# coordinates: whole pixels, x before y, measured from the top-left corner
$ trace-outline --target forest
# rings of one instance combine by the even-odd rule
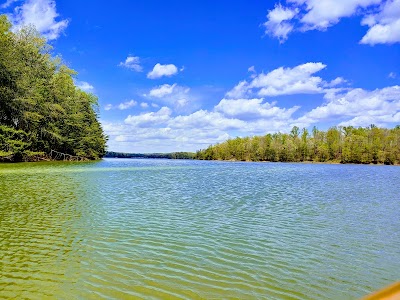
[[[11,26],[5,15],[0,15],[0,161],[30,161],[60,159],[75,160],[91,160],[101,158],[105,153],[107,139],[98,120],[98,106],[96,96],[85,92],[77,87],[74,82],[76,72],[67,67],[58,56],[52,56],[52,48],[38,32],[32,27],[26,27],[16,32],[11,31]]]
[[[206,149],[198,151],[195,158],[202,160],[219,160],[252,161],[291,162],[329,162],[344,163],[367,164],[385,164],[389,165],[400,164],[400,124],[393,129],[379,128],[374,125],[367,127],[357,127],[348,126],[342,127],[332,127],[325,131],[318,130],[315,126],[310,133],[306,128],[301,130],[297,126],[293,127],[290,133],[282,133],[268,134],[264,136],[259,136],[231,139],[225,142],[210,146]]]
[[[146,158],[153,159],[192,159],[194,158],[196,154],[191,152],[183,152],[161,153],[130,153],[110,152],[106,152],[105,156],[103,157],[112,158],[137,158],[148,159]]]

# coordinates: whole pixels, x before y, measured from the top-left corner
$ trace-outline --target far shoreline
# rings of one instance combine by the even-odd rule
[[[375,163],[377,164],[371,163],[345,163],[334,161],[319,162],[315,161],[261,161],[241,160],[205,160],[195,159],[193,160],[204,161],[210,161],[229,162],[233,162],[254,163],[286,163],[303,164],[316,164],[337,165],[361,165],[382,166],[400,166],[400,164],[393,164]]]
[[[55,159],[47,158],[47,159],[19,161],[0,160],[0,165],[4,165],[26,163],[53,163],[57,162],[62,163],[64,162],[69,163],[78,163],[99,162],[105,159],[132,159],[141,160],[145,159],[158,160],[183,160],[224,162],[243,163],[269,163],[302,164],[312,164],[333,165],[358,165],[381,166],[400,166],[400,164],[370,163],[345,163],[338,161],[323,161],[325,162],[317,161],[269,161],[261,160],[263,161],[244,160],[228,159],[230,160],[214,159],[199,159],[194,157],[182,156],[175,156],[172,154],[180,153],[193,154],[189,152],[173,152],[171,153],[144,153],[138,154],[141,156],[120,156],[114,157],[106,155],[100,158],[91,160],[67,160]],[[119,153],[128,155],[131,153]],[[158,156],[153,156],[156,154]]]
[[[387,166],[400,166],[400,164],[393,164],[375,163],[377,164],[371,163],[343,163],[339,161],[327,161],[323,162],[313,161],[263,161],[241,160],[237,160],[233,159],[227,160],[215,159],[211,160],[191,158],[190,159],[186,158],[178,158],[154,157],[108,157],[106,156],[102,159],[132,159],[141,160],[146,159],[157,160],[161,159],[168,160],[182,160],[205,161],[223,162],[246,163],[283,163],[290,164],[288,163],[301,164],[314,164],[337,165],[354,165]],[[164,153],[167,154],[169,153]]]

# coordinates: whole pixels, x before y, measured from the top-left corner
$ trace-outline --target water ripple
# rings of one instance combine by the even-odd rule
[[[355,299],[399,278],[400,260],[399,204],[400,193],[397,187],[400,177],[400,167],[252,163],[240,163],[152,160],[109,160],[96,163],[56,163],[0,165],[0,299],[41,299],[45,298],[76,299]]]

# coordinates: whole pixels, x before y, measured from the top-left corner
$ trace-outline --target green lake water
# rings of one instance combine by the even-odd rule
[[[400,279],[400,167],[379,166],[303,164],[210,162],[204,161],[107,159],[91,163],[29,163],[0,165],[0,299],[355,299]]]

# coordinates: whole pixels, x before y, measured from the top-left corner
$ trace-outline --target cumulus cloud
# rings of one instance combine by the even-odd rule
[[[327,83],[320,77],[312,75],[326,68],[326,65],[319,62],[317,63],[310,62],[305,64],[300,65],[293,68],[288,68],[280,67],[268,73],[262,73],[255,76],[250,82],[242,81],[230,91],[226,95],[231,98],[241,98],[247,95],[255,94],[261,97],[269,97],[283,95],[302,94],[323,93]],[[336,79],[336,85],[340,85],[339,79]]]
[[[137,72],[142,72],[143,70],[142,66],[140,64],[140,58],[136,56],[128,56],[124,62],[120,62],[119,65],[119,66],[127,68],[133,70]]]
[[[88,82],[82,81],[76,81],[75,83],[77,87],[84,91],[89,92],[90,92],[94,91],[94,87],[90,84]]]
[[[224,130],[241,129],[246,126],[246,122],[238,119],[232,118],[227,117],[222,114],[218,112],[212,112],[205,110],[200,110],[191,114],[183,116],[178,116],[171,120],[170,123],[173,127],[180,128],[198,128],[213,129]]]
[[[140,105],[143,109],[144,107],[144,109],[149,107],[149,104],[145,102],[141,102]]]
[[[325,87],[335,87],[341,85],[345,83],[347,83],[347,79],[346,81],[345,79],[341,77],[338,77],[329,82],[325,83]]]
[[[398,75],[394,72],[390,72],[388,75],[388,78],[395,79],[397,76]]]
[[[400,121],[398,118],[400,107],[400,86],[393,86],[385,88],[369,91],[359,88],[352,89],[344,93],[331,94],[325,97],[327,102],[313,109],[302,116],[297,121],[307,126],[313,124],[323,121],[341,121],[340,125],[350,124],[354,126],[366,126],[371,124],[382,125],[386,125]]]
[[[163,65],[159,63],[157,63],[154,67],[152,71],[147,74],[147,78],[151,79],[155,79],[160,78],[164,76],[169,77],[174,75],[178,73],[178,68],[173,64],[169,64]]]
[[[166,84],[156,87],[151,90],[150,89],[149,95],[152,97],[161,98],[166,96],[172,94],[177,85],[176,83],[172,85]]]
[[[14,13],[10,15],[10,19],[13,24],[14,30],[19,30],[22,26],[31,25],[35,26],[38,31],[45,37],[49,40],[54,40],[58,38],[66,28],[68,25],[68,20],[59,20],[59,15],[56,10],[56,5],[55,1],[51,0],[28,0],[21,6],[16,7]],[[5,4],[9,3],[8,0]]]
[[[171,85],[167,84],[162,85],[155,87],[148,92],[150,93],[143,95],[146,97],[151,98],[154,100],[160,101],[166,104],[174,106],[177,109],[181,109],[187,106],[194,101],[194,97],[190,95],[190,88],[180,86],[175,83]]]
[[[284,42],[288,38],[288,34],[293,30],[293,25],[289,21],[291,20],[298,14],[299,10],[298,8],[294,8],[284,7],[280,4],[277,4],[274,9],[269,11],[267,17],[267,21],[263,24],[265,28],[265,33],[270,35],[279,39],[280,42]]]
[[[147,126],[152,127],[158,124],[166,121],[170,119],[170,116],[172,112],[170,108],[166,107],[162,107],[159,111],[155,112],[144,113],[137,115],[130,115],[125,119],[125,123],[131,125],[135,125],[133,126],[140,127]]]
[[[400,86],[393,86],[372,91],[357,88],[345,90],[337,90],[325,95],[325,102],[298,117],[294,117],[294,113],[298,113],[299,107],[295,106],[287,108],[280,107],[274,102],[266,102],[262,99],[223,99],[211,110],[202,109],[186,115],[173,115],[173,111],[167,107],[163,107],[157,111],[128,116],[123,124],[110,123],[105,129],[110,138],[110,142],[116,150],[133,145],[142,151],[146,149],[161,151],[194,151],[236,136],[262,135],[279,131],[288,133],[293,126],[306,127],[323,122],[330,122],[335,121],[338,126],[366,126],[373,124],[384,126],[392,125],[400,122]]]
[[[240,98],[245,97],[248,92],[249,88],[249,85],[247,81],[246,80],[242,80],[244,81],[241,81],[231,90],[226,93],[226,96],[230,98]]]
[[[262,116],[253,120],[243,120],[238,116],[230,116],[221,111],[214,110],[210,111],[202,109],[187,115],[181,115],[173,116],[171,109],[164,107],[156,112],[143,113],[138,115],[129,115],[125,120],[123,124],[113,123],[109,123],[103,124],[104,130],[110,137],[109,143],[111,148],[117,151],[154,152],[177,151],[194,151],[239,135],[244,136],[280,131],[289,131],[292,125],[292,119],[283,119],[279,117],[271,117]],[[261,105],[257,101],[256,105]],[[287,117],[291,114],[287,112]],[[131,146],[130,150],[126,149]],[[131,150],[133,146],[135,150]],[[273,104],[270,104],[272,109]]]
[[[230,137],[226,132],[217,129],[209,130],[202,128],[172,128],[168,127],[156,128],[145,128],[137,127],[126,124],[103,122],[103,128],[110,137],[109,144],[110,148],[123,152],[162,152],[185,151],[195,151],[199,149],[204,148],[211,144],[224,141]]]
[[[243,136],[273,132],[280,130],[289,130],[293,120],[293,113],[297,111],[298,107],[284,108],[278,107],[275,102],[269,103],[261,99],[223,99],[211,110],[202,109],[186,114],[178,114],[166,105],[156,111],[129,115],[125,119],[123,123],[108,123],[103,127],[110,138],[109,144],[114,150],[127,151],[125,147],[135,147],[136,151],[152,152],[156,151],[194,151],[238,135]]]
[[[299,109],[299,105],[288,109],[282,108],[276,106],[276,102],[269,103],[267,102],[263,103],[263,98],[259,99],[222,99],[219,104],[215,106],[215,110],[222,113],[226,116],[238,118],[244,120],[250,120],[259,118],[280,119],[286,120],[290,119],[293,113]]]
[[[314,29],[321,30],[326,30],[327,28],[336,24],[344,17],[349,17],[356,14],[360,9],[364,9],[380,3],[382,0],[307,0],[290,0],[289,2],[300,5],[304,8],[304,13],[300,21],[304,25],[303,30],[310,30]]]
[[[308,63],[292,68],[279,68],[267,74],[261,74],[254,78],[249,87],[259,89],[258,94],[261,96],[273,96],[295,94],[318,93],[322,91],[321,85],[323,81],[320,77],[311,75],[324,69],[326,65],[319,63]]]
[[[370,27],[367,33],[362,39],[359,43],[372,45],[379,44],[391,44],[400,42],[400,0],[390,0],[385,3],[381,6],[381,11],[375,14],[368,15],[363,19],[362,24]]]
[[[359,43],[372,45],[377,44],[391,44],[400,42],[400,0],[295,0],[286,0],[284,6],[280,3],[276,5],[274,9],[269,11],[267,15],[267,20],[264,24],[266,34],[276,38],[283,43],[293,31],[298,31],[302,32],[310,30],[317,30],[324,31],[336,24],[343,18],[361,15],[363,18],[362,25],[366,25],[370,27],[368,31]]]
[[[127,101],[119,104],[118,107],[119,110],[125,110],[133,107],[137,105],[137,102],[134,100],[129,100],[131,101]]]
[[[242,136],[263,135],[267,133],[282,132],[289,132],[294,125],[301,127],[308,127],[328,122],[343,126],[367,126],[371,124],[382,126],[390,126],[400,123],[400,86],[394,86],[371,91],[359,88],[349,87],[341,76],[328,81],[314,74],[326,68],[323,63],[307,63],[291,68],[278,68],[268,73],[255,74],[256,76],[248,81],[243,81],[235,91],[238,95],[244,93],[245,97],[234,98],[226,97],[213,107],[182,113],[175,109],[173,100],[164,100],[174,95],[181,87],[177,84],[157,86],[144,96],[165,103],[160,109],[153,101],[146,102],[148,110],[157,109],[154,111],[128,115],[123,123],[108,123],[104,126],[105,132],[110,136],[109,147],[116,151],[147,152],[186,151],[194,151],[236,136]],[[312,109],[305,110],[296,105],[280,106],[277,101],[265,101],[273,96],[291,94],[314,94],[319,93],[324,103],[315,104]],[[254,94],[264,96],[250,97]],[[341,87],[345,83],[345,88]]]
[[[224,99],[211,110],[201,109],[189,114],[174,115],[173,110],[165,106],[157,111],[128,116],[122,124],[109,123],[104,127],[106,132],[110,137],[110,142],[114,149],[120,149],[132,144],[136,147],[151,147],[153,152],[161,146],[161,151],[194,151],[238,135],[245,136],[281,130],[287,131],[291,128],[293,120],[292,115],[299,107],[281,108],[274,103],[263,102],[263,99]],[[244,112],[239,110],[243,107]]]

